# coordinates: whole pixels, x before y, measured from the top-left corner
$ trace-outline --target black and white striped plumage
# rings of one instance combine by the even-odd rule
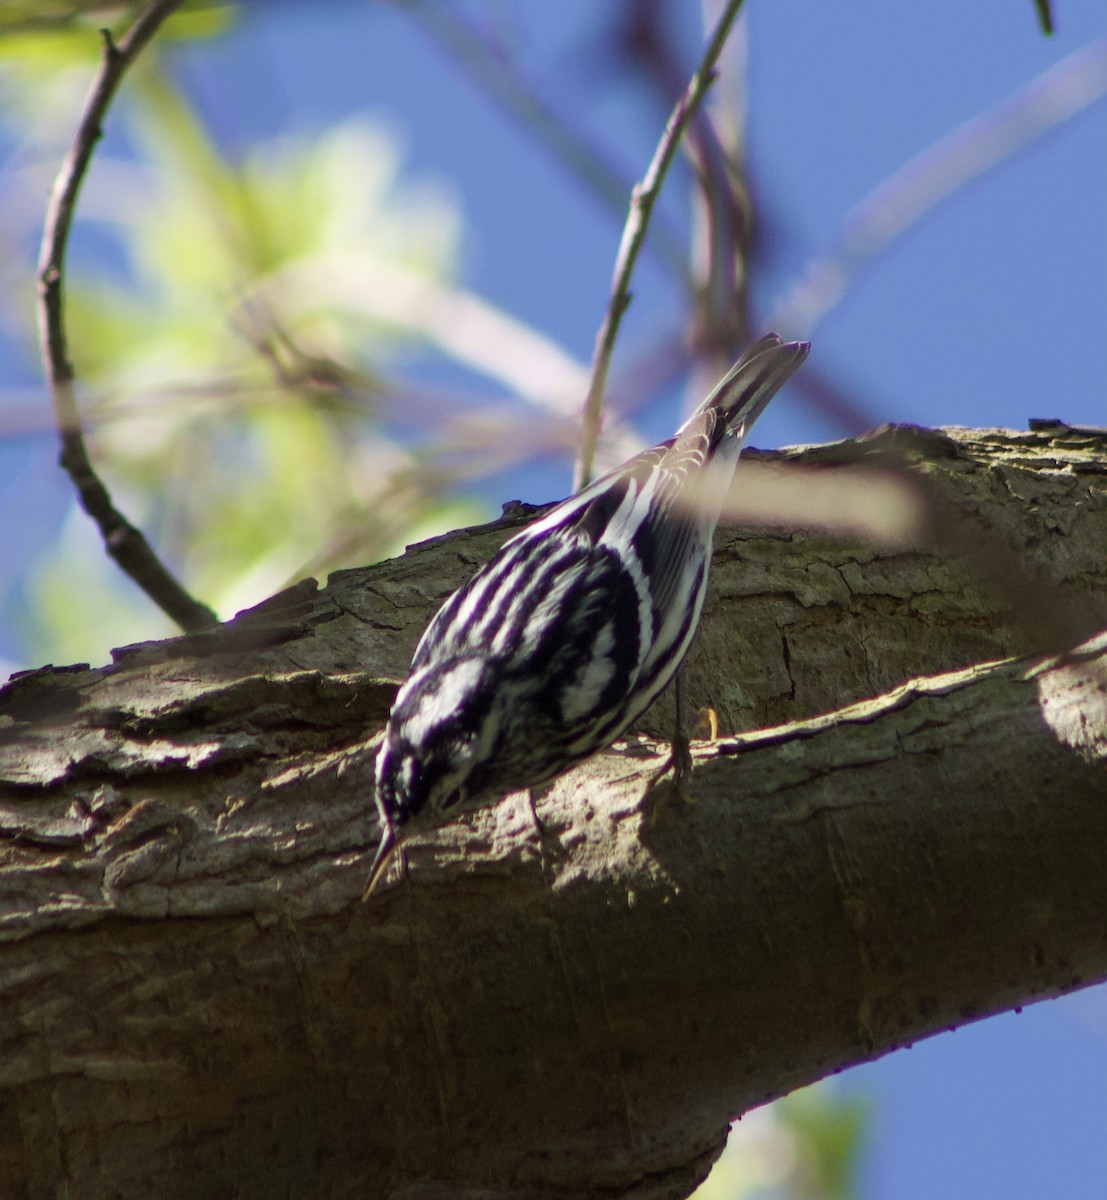
[[[459,803],[542,784],[614,741],[659,695],[676,673],[696,633],[705,592],[712,538],[722,501],[750,426],[776,392],[804,360],[810,347],[769,335],[754,343],[673,438],[641,453],[554,508],[514,537],[437,611],[415,651],[409,675],[394,704],[376,764],[376,798],[383,834],[367,893],[385,864],[397,830],[415,817],[437,818]],[[710,462],[710,497],[687,501],[688,483]]]

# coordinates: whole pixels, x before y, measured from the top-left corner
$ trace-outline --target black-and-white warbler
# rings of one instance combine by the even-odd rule
[[[746,435],[766,404],[806,358],[810,346],[769,334],[751,346],[674,437],[637,455],[558,505],[516,535],[438,610],[415,649],[409,677],[397,695],[376,762],[376,800],[382,836],[365,895],[369,894],[390,856],[398,831],[415,817],[435,820],[466,800],[493,800],[504,793],[546,783],[579,761],[610,745],[656,699],[677,672],[696,633],[705,592],[713,531]],[[708,487],[691,487],[709,467]]]

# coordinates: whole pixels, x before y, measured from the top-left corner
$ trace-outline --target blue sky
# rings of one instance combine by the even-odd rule
[[[1030,416],[1058,416],[1074,423],[1107,423],[1107,104],[1101,99],[941,203],[861,271],[838,304],[812,329],[812,367],[825,372],[875,422],[1023,427]],[[388,3],[252,3],[239,30],[218,47],[199,45],[180,57],[179,76],[233,151],[285,128],[320,129],[353,112],[383,119],[404,147],[407,174],[439,181],[457,197],[466,219],[461,280],[587,362],[604,306],[621,223],[493,105],[404,17]],[[749,142],[754,183],[769,215],[768,256],[753,292],[760,319],[778,310],[811,260],[831,250],[859,203],[914,157],[1092,43],[1107,56],[1107,7],[1058,0],[1056,37],[1041,37],[1030,0],[937,1],[926,5],[748,0]],[[863,1173],[863,1200],[1100,1198],[1107,1169],[1107,1002],[1100,989],[944,1035],[849,1074],[844,1085],[869,1090],[879,1099]],[[548,95],[635,177],[645,168],[664,115],[622,76],[610,77],[587,52],[596,24],[609,10],[591,0],[529,5],[514,28],[523,58]],[[19,500],[0,488],[0,563],[16,575],[44,531],[19,513],[45,514],[46,527],[60,521],[69,493],[52,467],[53,441],[43,434],[1,447],[6,477],[22,479]],[[679,299],[655,258],[645,256],[615,366],[632,360],[679,319]],[[860,431],[838,425],[792,390],[766,414],[753,440],[763,446],[822,440]],[[490,506],[510,497],[543,502],[569,491],[572,464],[563,461],[500,475],[486,489]],[[675,394],[640,413],[643,436],[664,436],[673,428],[683,399]],[[677,178],[663,208],[679,229],[686,194]],[[675,31],[689,63],[701,36],[695,22]],[[25,371],[13,377],[0,364],[0,385],[26,384]],[[516,6],[497,2],[485,9],[511,18]]]

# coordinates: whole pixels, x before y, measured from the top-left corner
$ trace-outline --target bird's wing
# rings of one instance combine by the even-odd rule
[[[748,427],[807,354],[806,343],[782,343],[777,335],[767,335],[749,349],[674,437],[641,452],[558,505],[507,541],[497,554],[442,606],[418,645],[412,665],[414,670],[442,653],[464,653],[510,643],[510,628],[527,617],[513,602],[531,581],[551,572],[551,556],[564,555],[567,546],[585,557],[593,550],[598,558],[615,548],[636,585],[644,620],[649,607],[655,632],[671,611],[699,587],[699,578],[689,578],[687,567],[693,544],[709,542],[718,513],[679,503],[685,484],[715,456],[730,460],[731,470]],[[721,491],[728,480],[720,478]]]

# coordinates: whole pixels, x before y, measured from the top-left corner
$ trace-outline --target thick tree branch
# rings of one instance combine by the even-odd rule
[[[738,532],[720,539],[715,590],[690,686],[717,705],[727,727],[793,721],[698,748],[689,801],[646,785],[662,750],[634,741],[562,778],[536,805],[516,796],[412,840],[408,879],[363,905],[358,900],[376,835],[371,799],[371,747],[411,644],[434,602],[511,530],[508,522],[430,543],[396,561],[295,589],[221,629],[121,652],[113,669],[44,670],[15,679],[0,698],[0,967],[0,1162],[30,1200],[57,1194],[195,1196],[595,1197],[684,1197],[720,1151],[731,1116],[827,1072],[989,1013],[1106,978],[1107,641],[1062,661],[985,663],[1019,642],[999,598],[987,596],[939,552],[881,554],[839,538]],[[922,470],[947,482],[966,511],[985,515],[1032,569],[1047,572],[1107,626],[1107,471],[1100,438],[1074,433],[964,433],[918,436]]]
[[[74,372],[68,354],[64,317],[63,287],[65,254],[79,192],[108,109],[126,70],[183,0],[152,0],[117,45],[103,29],[103,61],[92,87],[72,145],[55,182],[47,212],[39,261],[39,319],[42,356],[54,406],[55,419],[62,447],[60,463],[72,479],[83,508],[99,527],[107,552],[123,570],[164,611],[185,630],[197,630],[218,622],[211,609],[191,597],[157,556],[142,533],[119,512],[89,459],[74,390]]]

